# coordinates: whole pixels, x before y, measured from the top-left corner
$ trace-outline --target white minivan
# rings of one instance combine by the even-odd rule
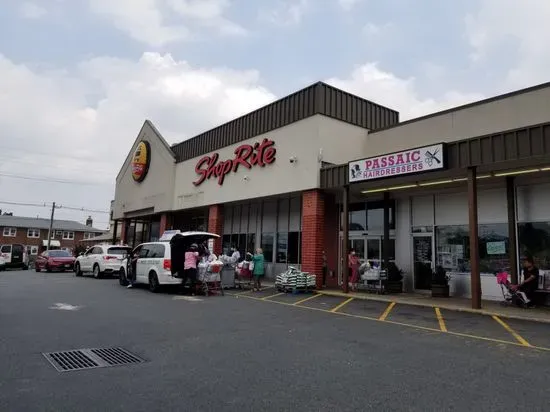
[[[152,292],[157,292],[161,286],[168,285],[180,285],[183,279],[173,276],[173,272],[170,241],[177,233],[183,241],[177,246],[183,251],[187,249],[193,243],[200,244],[211,239],[220,238],[217,234],[196,231],[182,232],[178,230],[171,230],[165,232],[158,242],[153,242],[143,243],[137,246],[122,262],[119,271],[119,283],[124,286],[128,285],[128,280],[127,275],[130,270],[135,273],[135,284],[146,284]]]
[[[25,246],[21,244],[5,244],[0,246],[0,255],[1,259],[0,264],[0,270],[4,270],[7,268],[15,268],[20,269],[27,270],[29,266],[29,257]]]

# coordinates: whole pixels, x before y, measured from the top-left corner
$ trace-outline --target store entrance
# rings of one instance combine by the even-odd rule
[[[433,265],[433,234],[420,234],[418,235],[413,235],[413,257],[414,279],[414,285],[417,290],[431,290],[431,284]]]
[[[383,247],[384,243],[382,235],[356,235],[354,236],[350,234],[349,241],[349,250],[354,249],[361,262],[362,263],[368,260],[372,266],[380,266],[383,260]],[[390,249],[389,258],[390,262],[395,262],[395,238],[393,234],[390,237]],[[347,268],[347,257],[342,256],[343,245],[342,241],[342,237],[340,237],[339,248],[339,252],[341,265],[345,265]],[[343,279],[339,279],[340,285]]]

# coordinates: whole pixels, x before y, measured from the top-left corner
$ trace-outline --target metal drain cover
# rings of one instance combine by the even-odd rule
[[[101,348],[81,349],[66,351],[43,353],[46,359],[60,372],[80,370],[140,363],[144,363],[145,360],[119,347],[112,348]]]

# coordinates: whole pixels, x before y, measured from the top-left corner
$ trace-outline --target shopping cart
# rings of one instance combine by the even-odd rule
[[[253,289],[252,262],[248,261],[243,261],[237,265],[235,272],[235,287],[241,289]]]
[[[205,263],[207,264],[200,263],[198,266],[198,277],[197,275],[198,288],[203,292],[206,297],[212,294],[220,294],[224,297],[224,291],[222,286],[221,277],[221,270],[223,265],[220,263]]]

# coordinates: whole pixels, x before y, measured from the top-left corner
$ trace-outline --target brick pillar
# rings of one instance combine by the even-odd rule
[[[211,205],[209,209],[208,232],[220,235],[220,238],[214,240],[214,244],[213,253],[219,256],[222,252],[222,241],[221,236],[223,232],[223,223],[224,225],[223,216],[223,205]]]
[[[302,195],[302,239],[301,250],[302,270],[310,273],[316,275],[316,282],[317,288],[322,288],[322,269],[323,265],[322,252],[324,248],[324,239],[325,235],[324,224],[325,205],[324,194],[317,190],[304,192]]]
[[[167,214],[165,213],[163,213],[160,218],[159,233],[159,237],[163,235],[163,234],[167,229],[167,220],[168,222]]]

